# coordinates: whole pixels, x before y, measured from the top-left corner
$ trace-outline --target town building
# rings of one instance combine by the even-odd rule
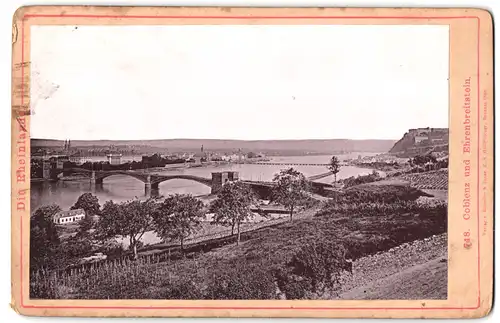
[[[211,161],[221,161],[223,160],[222,156],[218,153],[211,153],[208,158],[210,162]]]
[[[240,162],[244,160],[246,156],[241,153],[233,153],[233,154],[222,156],[221,159],[225,161],[234,162]]]
[[[59,169],[63,169],[64,165],[64,163],[69,161],[69,157],[66,155],[51,155],[44,158],[44,160],[48,160],[51,164],[55,165],[55,168]]]
[[[112,165],[120,165],[122,162],[121,157],[122,159],[122,155],[120,154],[108,154],[107,156],[108,162]]]
[[[58,213],[53,216],[53,222],[56,224],[66,224],[73,223],[77,221],[79,221],[85,218],[85,211],[82,209],[76,209],[74,210],[62,211]]]
[[[84,164],[84,163],[88,161],[92,161],[91,158],[86,156],[79,151],[69,156],[69,161],[78,165]]]

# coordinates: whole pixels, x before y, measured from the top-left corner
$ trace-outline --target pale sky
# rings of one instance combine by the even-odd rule
[[[33,138],[85,140],[108,139],[116,140],[190,138],[211,139],[399,139],[409,128],[426,127],[448,127],[448,26],[407,26],[317,25],[313,26],[227,25],[185,26],[77,26],[33,26],[31,30],[31,53],[32,69],[31,108],[34,113],[31,128]]]

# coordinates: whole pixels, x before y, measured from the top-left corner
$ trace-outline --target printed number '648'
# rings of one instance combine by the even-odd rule
[[[468,247],[469,249],[472,245],[470,237],[470,233],[471,232],[467,231],[463,233],[464,239],[464,248],[468,249]]]

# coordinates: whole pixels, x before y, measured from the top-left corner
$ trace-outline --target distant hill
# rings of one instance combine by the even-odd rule
[[[449,128],[419,128],[417,129],[411,129],[398,141],[394,145],[390,150],[389,153],[403,157],[410,157],[419,154],[448,151],[449,139]]]
[[[158,149],[172,151],[198,151],[203,144],[205,149],[209,151],[228,152],[240,149],[243,151],[251,151],[268,153],[275,152],[290,152],[316,154],[338,152],[387,152],[394,144],[396,140],[360,140],[338,139],[316,140],[258,140],[254,141],[240,140],[195,139],[170,139],[166,140],[125,140],[121,141],[109,140],[89,141],[71,140],[71,148],[86,148],[97,147],[122,146],[133,147],[137,148],[144,147],[154,147]],[[63,147],[65,141],[61,140],[31,139],[31,145],[35,148],[54,148]]]

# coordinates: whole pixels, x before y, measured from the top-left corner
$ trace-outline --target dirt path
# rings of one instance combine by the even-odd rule
[[[447,262],[445,258],[439,257],[425,263],[413,266],[401,272],[394,274],[382,279],[351,290],[341,295],[341,299],[371,300],[378,299],[447,299]]]
[[[343,291],[338,298],[345,299],[438,299],[446,298],[447,292],[447,244],[446,233],[428,238],[401,245],[386,252],[358,259],[353,264],[353,273],[345,280]]]

